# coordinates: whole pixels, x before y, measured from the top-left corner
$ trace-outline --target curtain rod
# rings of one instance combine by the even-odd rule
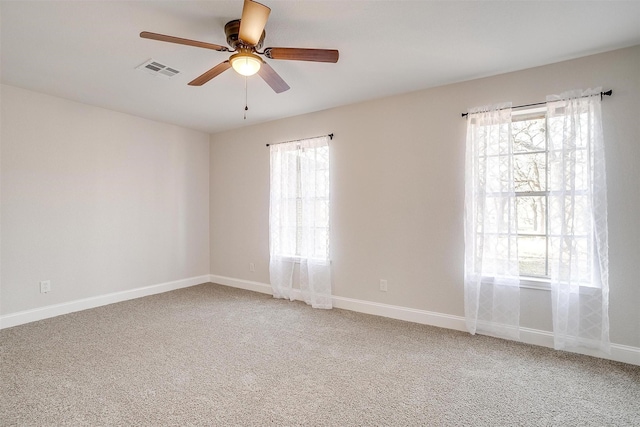
[[[334,134],[332,133],[325,135],[314,136],[316,137],[303,138],[295,140],[279,142],[270,144],[266,144],[267,148],[268,147],[271,145],[275,145],[284,143],[288,143],[301,141],[307,139],[319,138],[324,136],[328,136],[332,141]]]
[[[512,107],[510,108],[520,108],[547,104],[546,100],[545,102],[533,103],[532,104],[520,105]],[[609,90],[604,92],[600,92],[601,100],[605,95],[608,96],[612,96],[612,90]],[[463,118],[469,115],[468,111],[467,113],[462,113],[461,116]],[[594,95],[589,95],[585,97],[589,97]]]

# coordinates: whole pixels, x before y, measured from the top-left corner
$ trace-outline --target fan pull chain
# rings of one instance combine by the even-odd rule
[[[247,97],[248,99],[247,92],[247,78],[245,75],[245,105],[244,120],[246,120],[247,116],[248,106]]]

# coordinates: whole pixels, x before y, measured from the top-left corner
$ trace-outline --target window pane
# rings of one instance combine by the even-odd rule
[[[525,197],[516,197],[517,223],[518,233],[529,234],[534,234],[545,235],[546,231],[546,198],[543,196],[529,196]]]
[[[547,275],[546,270],[546,237],[540,237],[518,236],[518,248],[519,274],[522,276],[533,276],[538,277]]]
[[[538,119],[515,121],[512,123],[513,145],[513,150],[515,153],[520,152],[543,151],[546,149],[545,138],[545,118],[536,118]]]
[[[516,214],[518,238],[518,261],[521,276],[540,277],[548,277],[547,254],[548,231],[547,226],[548,218],[547,193],[549,189],[548,183],[547,150],[547,119],[538,112],[531,111],[517,113],[512,123],[513,181],[516,194]]]
[[[515,192],[546,191],[546,157],[544,153],[538,153],[536,154],[522,154],[514,155],[514,174]]]

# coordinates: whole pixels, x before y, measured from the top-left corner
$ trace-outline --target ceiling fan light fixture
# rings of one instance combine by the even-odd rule
[[[246,76],[251,76],[255,74],[259,71],[262,64],[261,58],[256,55],[252,53],[245,52],[241,52],[231,56],[229,60],[234,70],[241,75]]]

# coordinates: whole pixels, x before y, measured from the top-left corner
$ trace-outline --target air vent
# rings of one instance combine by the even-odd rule
[[[141,70],[153,75],[167,78],[171,78],[180,73],[180,71],[152,59],[151,59],[135,68],[138,70]]]

